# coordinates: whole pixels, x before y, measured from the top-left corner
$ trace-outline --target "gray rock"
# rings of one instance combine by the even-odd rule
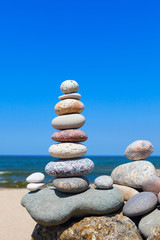
[[[69,93],[76,93],[78,91],[79,87],[78,83],[76,81],[72,80],[67,80],[63,82],[62,83],[60,87],[61,90],[64,94]]]
[[[155,210],[148,214],[143,217],[142,218],[139,223],[139,229],[143,236],[147,238],[148,237],[152,234],[153,230],[156,226],[158,224],[160,224],[160,211],[159,209],[155,209]]]
[[[143,160],[147,158],[154,150],[153,145],[152,146],[151,142],[144,140],[139,140],[135,141],[128,146],[125,151],[125,155],[128,159],[135,160]]]
[[[83,115],[79,114],[69,114],[65,115],[59,116],[55,118],[52,120],[52,124],[53,128],[57,129],[58,130],[71,129],[75,129],[79,128],[83,126],[85,122],[85,117]]]
[[[135,195],[127,201],[123,209],[123,214],[129,217],[141,216],[142,215],[151,211],[156,207],[157,203],[157,197],[154,193],[148,192],[142,192]]]
[[[156,176],[156,172],[155,168],[152,163],[151,163],[147,161],[136,161],[134,162],[123,164],[119,166],[113,170],[111,176],[113,179],[115,184],[118,184],[127,186],[135,188],[142,188],[142,183],[144,179],[152,176]]]
[[[82,193],[76,194],[72,194],[62,193],[54,189],[44,189],[34,193],[29,193],[25,195],[22,199],[21,203],[27,210],[31,216],[37,223],[48,226],[56,225],[61,224],[67,221],[72,217],[78,217],[90,215],[101,215],[110,213],[114,212],[119,209],[123,204],[124,199],[123,194],[118,188],[108,190],[89,189]]]
[[[89,180],[86,177],[82,176],[84,177],[79,177],[63,178],[58,178],[54,179],[53,184],[54,187],[58,190],[62,192],[71,193],[77,193],[85,191],[87,189],[88,189],[89,184]]]
[[[81,95],[77,93],[68,93],[70,94],[65,94],[58,97],[60,100],[69,99],[75,99],[80,100],[81,99]]]
[[[49,154],[54,157],[57,158],[67,159],[70,158],[77,158],[82,156],[86,154],[87,150],[86,146],[82,144],[78,143],[73,143],[67,142],[69,143],[61,143],[55,144],[51,146],[50,146],[49,150]]]
[[[104,175],[102,176],[100,176],[95,179],[94,183],[97,188],[102,189],[108,189],[112,188],[113,184],[113,180],[110,176]]]
[[[44,226],[37,224],[32,234],[33,240],[67,240],[104,240],[143,240],[136,226],[133,221],[132,221],[127,217],[121,215],[121,214],[117,214],[113,216],[101,216],[99,217],[95,216],[87,217],[83,219],[72,219],[63,224],[55,226]]]

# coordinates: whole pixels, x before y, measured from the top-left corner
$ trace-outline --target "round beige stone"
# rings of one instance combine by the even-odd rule
[[[125,202],[126,200],[127,202],[130,198],[139,193],[138,191],[133,188],[129,187],[116,184],[113,184],[113,186],[119,188],[123,193]]]
[[[67,159],[70,158],[77,158],[82,156],[86,154],[87,150],[86,146],[82,145],[84,144],[76,143],[58,143],[60,144],[55,144],[50,147],[49,150],[49,154],[54,157],[57,158]]]

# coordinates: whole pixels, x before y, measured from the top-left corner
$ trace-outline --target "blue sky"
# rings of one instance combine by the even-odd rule
[[[82,128],[88,135],[87,147],[89,155],[122,155],[127,145],[138,139],[146,139],[152,142],[155,148],[154,155],[160,155],[160,32],[160,18],[159,11],[160,5],[159,1],[83,1],[32,1],[2,1],[0,9],[0,88],[0,154],[11,155],[9,154],[47,155],[49,146],[54,143],[50,137],[54,130],[51,125],[51,120],[55,117],[54,106],[58,101],[58,97],[61,93],[59,84],[67,79],[75,79],[79,84],[79,92],[82,96],[82,102],[86,105],[83,114],[86,118],[86,125]]]

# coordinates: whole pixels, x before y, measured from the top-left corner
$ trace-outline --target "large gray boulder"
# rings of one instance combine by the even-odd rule
[[[67,221],[72,217],[78,217],[92,215],[101,215],[108,214],[114,212],[119,209],[123,205],[124,199],[122,191],[117,188],[113,188],[108,190],[100,190],[91,188],[86,191],[82,193],[76,194],[70,194],[62,193],[54,189],[44,189],[39,191],[26,194],[22,199],[21,203],[27,210],[31,216],[37,223],[48,226],[57,225],[61,224]]]

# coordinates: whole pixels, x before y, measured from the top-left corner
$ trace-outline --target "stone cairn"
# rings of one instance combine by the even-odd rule
[[[45,168],[46,173],[51,176],[56,177],[53,182],[53,186],[58,190],[62,192],[71,193],[78,193],[83,191],[87,189],[89,185],[89,181],[86,177],[82,176],[91,172],[94,168],[94,164],[89,158],[80,158],[87,153],[87,147],[80,143],[86,141],[88,137],[87,137],[86,133],[77,129],[84,125],[85,121],[85,117],[80,114],[84,109],[84,104],[80,101],[81,95],[77,93],[79,87],[77,82],[72,80],[65,80],[61,85],[60,90],[65,94],[59,97],[60,100],[62,100],[55,105],[55,111],[59,116],[52,120],[52,125],[54,129],[61,130],[56,132],[51,136],[53,140],[60,143],[52,145],[49,149],[50,155],[54,157],[59,159],[49,163],[47,165]]]
[[[52,145],[49,149],[50,155],[58,159],[47,164],[45,168],[46,173],[54,177],[53,183],[54,189],[44,188],[44,176],[41,172],[32,174],[26,179],[29,183],[27,186],[28,190],[32,191],[32,194],[26,194],[22,199],[21,203],[27,210],[33,219],[38,223],[32,235],[35,240],[46,240],[55,239],[59,240],[74,239],[99,239],[142,240],[142,235],[146,240],[155,239],[159,240],[160,226],[160,179],[153,164],[146,160],[154,150],[152,145],[149,141],[143,140],[138,140],[132,143],[126,148],[125,153],[126,158],[133,161],[118,166],[112,171],[111,176],[104,175],[96,178],[94,182],[94,187],[89,187],[89,181],[84,175],[89,173],[94,169],[94,164],[89,158],[82,158],[88,150],[81,142],[87,141],[87,136],[83,131],[77,129],[83,126],[85,122],[85,118],[80,113],[84,110],[84,105],[80,101],[81,95],[77,93],[78,89],[78,84],[72,80],[66,80],[61,85],[61,90],[65,94],[59,97],[61,101],[55,105],[55,111],[59,116],[53,119],[52,125],[55,129],[59,130],[52,135],[52,139],[59,143]],[[88,217],[75,223],[71,218],[83,217],[99,215],[101,217]],[[119,214],[115,213],[118,209],[122,212]],[[44,231],[51,238],[43,235]],[[97,230],[99,224],[103,227]],[[103,226],[107,226],[108,232]],[[116,215],[109,215],[111,213]]]

